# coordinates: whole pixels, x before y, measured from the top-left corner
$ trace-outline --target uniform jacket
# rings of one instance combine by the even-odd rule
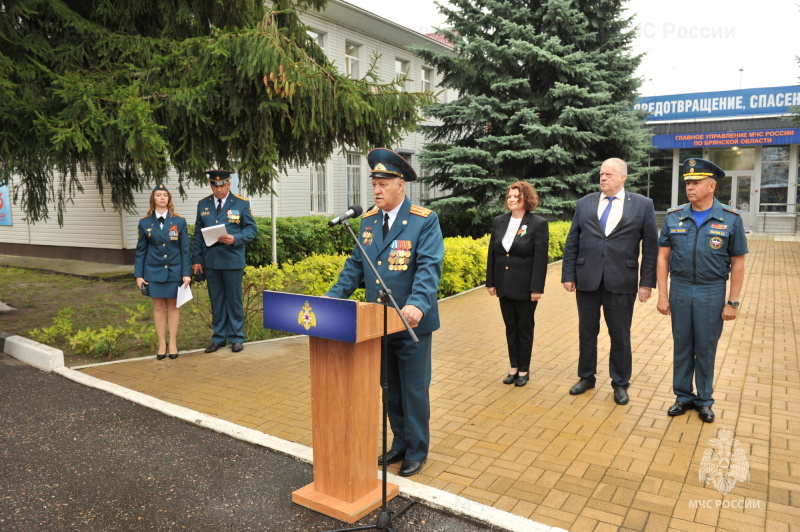
[[[182,281],[182,276],[191,276],[191,268],[189,238],[186,219],[178,215],[167,214],[162,229],[155,213],[139,220],[138,227],[138,238],[136,250],[134,276],[143,278],[146,282],[153,282]]]
[[[243,269],[245,265],[245,245],[257,236],[257,228],[251,211],[250,202],[246,199],[233,194],[229,194],[218,215],[216,212],[215,199],[213,194],[201,199],[198,203],[192,254],[192,264],[201,264],[206,269]],[[200,228],[213,226],[219,224],[225,224],[228,234],[234,235],[235,241],[233,245],[221,244],[216,244],[210,247],[206,246]]]
[[[725,282],[728,278],[731,268],[730,257],[744,255],[748,250],[743,224],[739,213],[730,207],[721,203],[715,198],[709,216],[700,227],[696,227],[692,212],[691,202],[669,210],[664,222],[659,240],[659,247],[671,247],[669,266],[671,279],[694,284]]]
[[[358,237],[367,255],[372,261],[401,309],[407,304],[416,305],[423,313],[423,318],[414,330],[417,335],[431,333],[440,327],[437,293],[441,277],[444,250],[443,239],[437,215],[430,210],[413,205],[406,197],[385,240],[382,236],[381,209],[373,209],[363,215]],[[357,289],[363,279],[366,289],[366,302],[378,302],[380,286],[373,272],[365,262],[357,245],[348,259],[336,283],[326,295],[336,298],[347,298]]]
[[[520,300],[529,300],[532,292],[543,294],[547,270],[549,237],[548,223],[541,217],[530,212],[525,213],[509,251],[503,247],[502,240],[505,235],[511,216],[510,212],[496,217],[493,222],[488,251],[486,286],[495,288],[498,297]]]
[[[562,268],[562,282],[575,282],[577,290],[592,291],[599,289],[601,278],[607,291],[618,293],[637,293],[639,286],[654,288],[656,284],[657,243],[658,235],[655,219],[655,213],[652,200],[638,194],[626,192],[621,219],[613,231],[606,237],[599,221],[597,213],[601,192],[595,192],[581,198],[577,203],[571,227],[564,248]],[[641,269],[639,261],[641,243]]]

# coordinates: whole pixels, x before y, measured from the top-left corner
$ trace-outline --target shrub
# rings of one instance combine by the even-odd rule
[[[563,256],[564,245],[571,225],[571,221],[551,221],[549,224],[549,243],[548,262],[551,263],[561,259]]]
[[[486,235],[479,239],[464,237],[453,237],[444,239],[445,251],[442,272],[442,277],[437,295],[440,299],[476,287],[485,282],[485,277],[487,261],[487,248],[490,236]]]

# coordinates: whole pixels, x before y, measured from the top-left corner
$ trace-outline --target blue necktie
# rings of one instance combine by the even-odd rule
[[[612,207],[612,203],[616,196],[607,197],[608,203],[600,218],[600,223],[604,232],[605,232],[608,218]]]

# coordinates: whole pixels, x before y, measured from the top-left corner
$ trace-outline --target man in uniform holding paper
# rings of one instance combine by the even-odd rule
[[[256,237],[257,228],[251,212],[250,202],[245,198],[229,193],[232,172],[224,170],[207,170],[213,194],[200,200],[198,204],[192,255],[192,269],[194,273],[205,272],[212,312],[213,337],[205,352],[211,353],[230,342],[233,353],[242,351],[244,339],[244,317],[242,297],[242,283],[245,264],[245,245]],[[203,238],[202,229],[223,224],[227,233],[220,236],[215,244],[208,246]]]

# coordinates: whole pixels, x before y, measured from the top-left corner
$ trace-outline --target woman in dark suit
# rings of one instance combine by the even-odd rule
[[[510,212],[496,217],[493,222],[488,252],[487,275],[486,285],[489,295],[499,297],[501,311],[505,325],[510,365],[510,370],[502,383],[523,386],[528,382],[534,335],[534,316],[538,301],[543,294],[548,262],[549,233],[547,221],[532,212],[538,207],[538,196],[534,188],[527,182],[517,181],[508,188],[505,198],[506,207]]]
[[[177,335],[179,320],[179,310],[176,305],[178,288],[182,285],[187,286],[191,279],[191,260],[189,239],[186,220],[175,213],[171,195],[163,184],[158,184],[151,193],[148,214],[139,221],[135,265],[135,275],[137,286],[152,299],[154,310],[154,323],[158,339],[157,360],[163,360],[169,352],[169,359],[178,358]],[[166,339],[167,326],[169,329],[169,346]]]

